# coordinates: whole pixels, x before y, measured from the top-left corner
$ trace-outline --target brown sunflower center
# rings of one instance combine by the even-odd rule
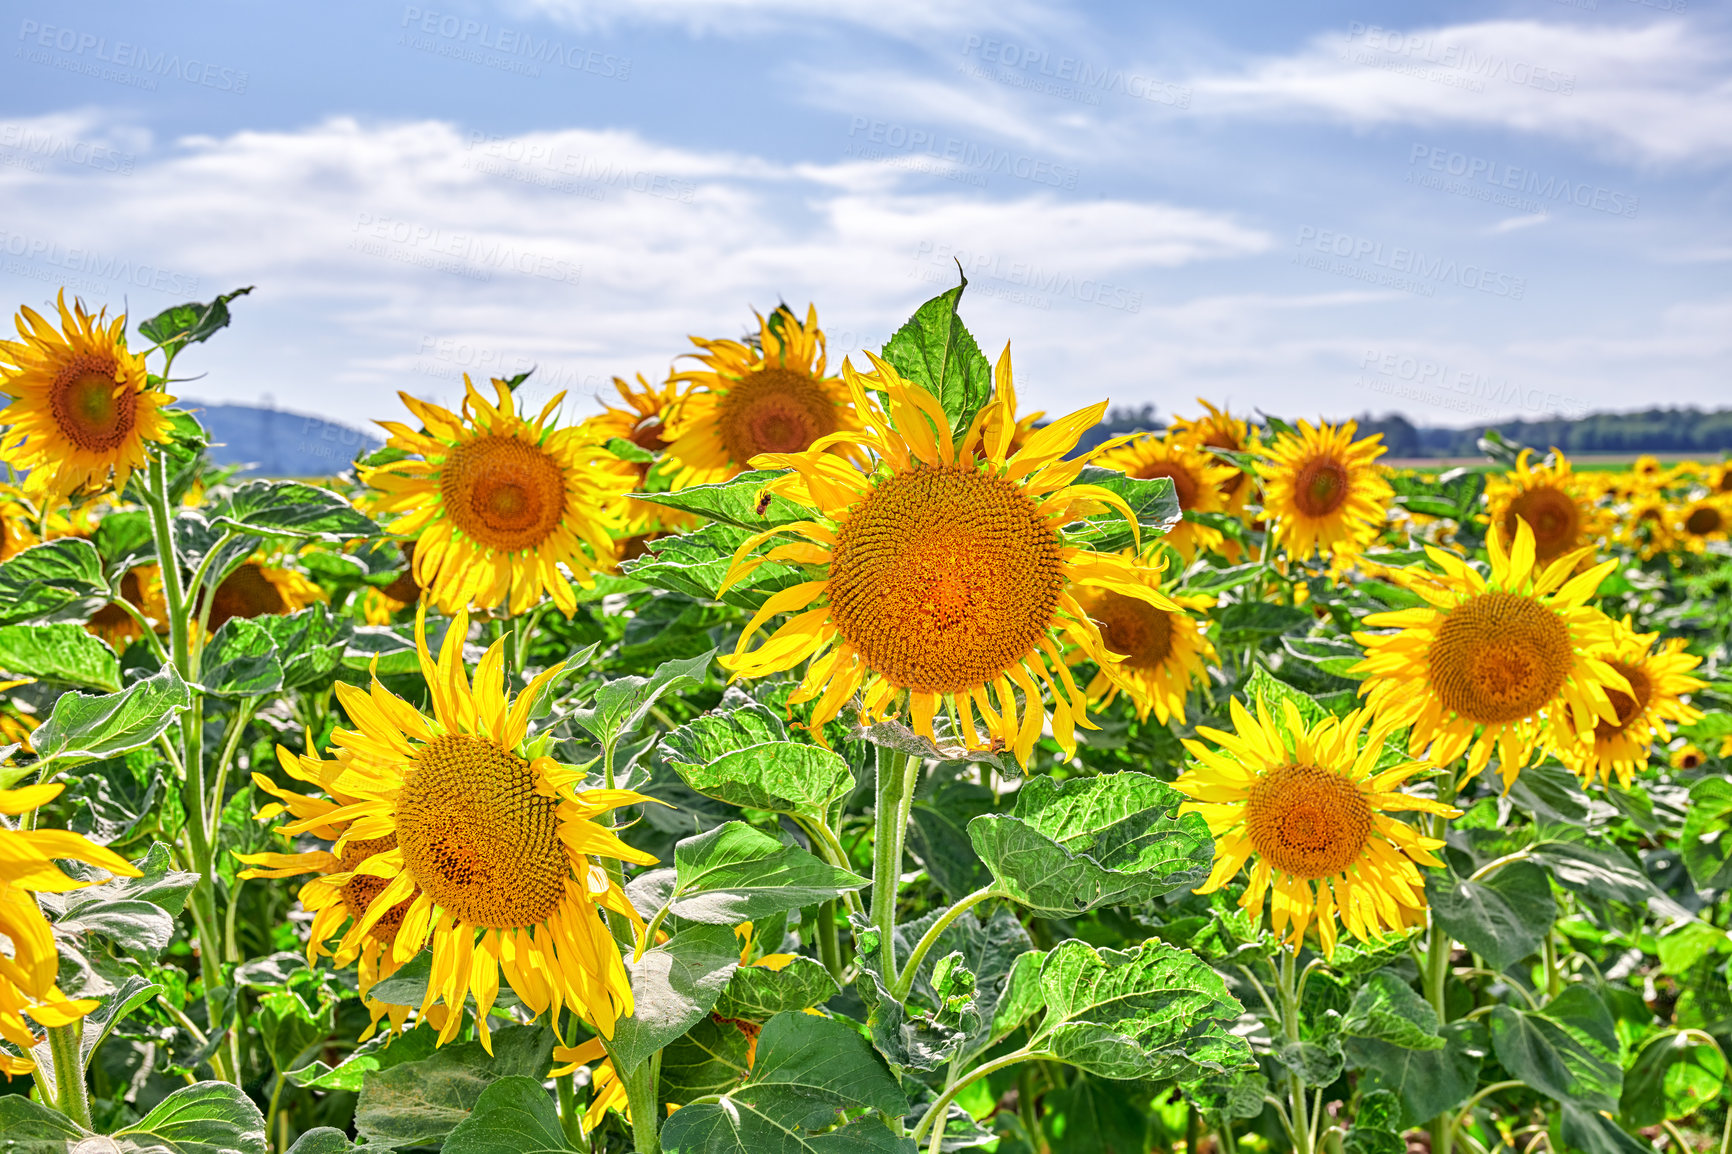
[[[442,909],[468,925],[495,928],[528,927],[545,921],[559,905],[570,870],[557,830],[557,799],[537,793],[531,763],[484,738],[464,735],[442,735],[421,747],[406,775],[395,809],[397,836],[408,869],[418,886]]]
[[[213,631],[232,618],[252,618],[264,615],[272,615],[284,613],[288,606],[281,593],[265,574],[263,566],[253,561],[246,561],[235,570],[218,586],[212,601],[208,625]]]
[[[1098,595],[1098,599],[1089,607],[1090,616],[1099,625],[1106,648],[1127,658],[1125,664],[1136,669],[1156,669],[1171,655],[1173,648],[1173,617],[1171,613],[1157,608],[1140,599],[1109,591]]]
[[[717,409],[717,432],[733,464],[743,465],[759,453],[794,453],[806,451],[814,441],[838,429],[837,407],[818,379],[805,372],[771,367],[747,374],[720,399]]]
[[[1327,769],[1305,765],[1285,765],[1270,770],[1250,787],[1245,808],[1247,833],[1256,853],[1275,869],[1295,877],[1313,880],[1339,875],[1360,858],[1374,828],[1374,811],[1353,782]]]
[[[1728,467],[1721,475],[1718,482],[1717,491],[1725,493],[1732,492],[1732,467]]]
[[[72,358],[62,369],[49,388],[50,407],[59,430],[76,448],[91,452],[109,452],[120,446],[134,429],[137,413],[137,397],[132,389],[116,383],[114,375],[119,363],[111,356],[83,353]]]
[[[565,472],[545,448],[510,436],[488,435],[452,447],[439,473],[442,504],[455,526],[477,543],[506,552],[533,549],[545,542],[561,524],[565,509]]]
[[[1174,461],[1158,461],[1140,467],[1134,475],[1140,479],[1153,479],[1164,477],[1171,479],[1180,511],[1194,508],[1200,487],[1199,479],[1184,466]]]
[[[659,452],[667,447],[667,441],[663,438],[664,426],[660,415],[651,415],[641,418],[630,432],[628,439],[639,447],[652,452]]]
[[[1294,501],[1300,513],[1307,517],[1318,518],[1332,514],[1346,502],[1349,494],[1348,472],[1344,464],[1334,456],[1317,456],[1304,461],[1300,466],[1294,481]]]
[[[1615,725],[1602,719],[1596,724],[1595,739],[1606,740],[1619,734],[1644,712],[1652,696],[1652,681],[1644,670],[1635,664],[1612,659],[1608,664],[1629,682],[1634,695],[1610,687],[1605,691],[1618,718]]]
[[[845,640],[861,654],[867,666],[900,687],[947,694],[992,682],[1025,657],[1050,626],[1066,581],[1057,537],[1030,499],[1014,483],[963,468],[941,467],[894,474],[882,480],[850,515],[838,533],[827,589],[832,617]]]
[[[1702,505],[1692,511],[1685,520],[1685,530],[1694,535],[1703,536],[1723,529],[1724,519],[1718,509],[1709,505]]]
[[[1507,539],[1513,540],[1519,521],[1526,521],[1534,536],[1536,560],[1543,562],[1551,561],[1578,545],[1584,521],[1580,508],[1572,495],[1560,489],[1548,485],[1529,489],[1514,498],[1503,519],[1503,530]]]
[[[1428,657],[1431,680],[1442,706],[1475,723],[1497,724],[1529,717],[1555,697],[1571,671],[1573,656],[1568,627],[1557,613],[1529,597],[1495,590],[1477,596],[1449,611],[1431,644]]]
[[[358,920],[365,916],[371,903],[389,884],[387,879],[361,873],[343,885],[340,891],[345,908],[352,918]],[[341,869],[346,872],[354,870],[371,857],[397,847],[397,838],[389,834],[380,838],[348,842],[339,856]],[[370,931],[370,936],[383,944],[395,941],[396,933],[413,902],[412,897],[402,901],[383,914]]]

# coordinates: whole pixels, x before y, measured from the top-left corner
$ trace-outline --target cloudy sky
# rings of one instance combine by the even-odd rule
[[[420,4],[17,1],[0,28],[0,303],[41,305],[59,286],[134,317],[252,283],[232,329],[176,365],[206,375],[178,391],[205,400],[260,402],[358,425],[400,413],[396,390],[451,402],[465,370],[482,377],[538,366],[538,397],[565,388],[581,413],[615,374],[661,376],[696,336],[740,336],[756,309],[815,301],[834,358],[879,346],[917,304],[967,274],[964,316],[991,356],[1010,341],[1024,398],[1062,412],[1096,399],[1190,413],[1196,396],[1298,417],[1401,411],[1425,425],[1732,400],[1726,368],[1732,347],[1732,8],[1699,0],[1533,0],[1289,5],[1265,0],[1187,6],[990,0],[433,0]]]

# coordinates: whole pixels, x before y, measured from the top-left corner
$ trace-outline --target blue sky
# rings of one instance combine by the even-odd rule
[[[206,400],[260,401],[357,425],[401,414],[396,390],[453,403],[465,369],[479,377],[539,365],[536,397],[568,389],[574,414],[592,410],[613,375],[664,375],[692,336],[740,336],[756,309],[816,302],[834,361],[880,345],[917,304],[968,271],[964,316],[991,357],[1009,341],[1026,405],[1064,412],[1101,398],[1188,414],[1196,396],[1296,417],[1399,411],[1426,425],[1732,400],[1728,170],[1732,160],[1732,10],[1691,0],[1522,0],[1518,3],[1153,5],[901,0],[524,0],[518,3],[122,4],[7,0],[0,32],[0,302],[41,304],[57,286],[136,316],[250,283],[233,328],[176,366],[208,375],[178,390]]]

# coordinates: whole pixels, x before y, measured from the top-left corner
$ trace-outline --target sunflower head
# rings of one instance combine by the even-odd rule
[[[1726,541],[1732,533],[1732,497],[1712,493],[1688,502],[1674,512],[1671,527],[1674,539],[1691,552],[1702,553],[1710,541]]]
[[[755,455],[804,453],[823,439],[860,430],[845,384],[826,374],[825,342],[813,306],[802,323],[785,304],[760,319],[754,343],[691,337],[702,352],[691,354],[703,367],[676,374],[672,379],[692,386],[675,406],[666,426],[667,453],[675,468],[671,483],[675,488],[724,480],[745,470]]]
[[[1440,802],[1401,792],[1399,786],[1429,763],[1413,761],[1378,770],[1386,730],[1376,726],[1366,738],[1369,713],[1359,711],[1307,725],[1293,701],[1283,702],[1278,716],[1260,699],[1254,716],[1235,698],[1229,706],[1235,733],[1200,726],[1196,732],[1219,748],[1188,739],[1183,742],[1197,761],[1174,784],[1191,799],[1179,811],[1201,813],[1216,840],[1216,865],[1199,893],[1217,891],[1250,862],[1250,880],[1240,905],[1258,915],[1271,889],[1273,930],[1280,936],[1291,926],[1290,943],[1296,950],[1314,919],[1325,956],[1331,956],[1337,940],[1337,919],[1360,941],[1423,923],[1426,908],[1423,880],[1416,865],[1441,866],[1433,852],[1445,843],[1422,835],[1392,813],[1419,811],[1452,818],[1461,812]]]
[[[614,437],[622,438],[647,451],[659,454],[667,447],[667,421],[683,390],[680,380],[670,379],[659,386],[651,385],[640,372],[637,376],[638,388],[619,377],[612,378],[615,388],[626,403],[624,408],[604,404],[602,414],[583,421],[583,427],[596,441],[603,443]]]
[[[1486,492],[1491,521],[1507,541],[1514,538],[1518,522],[1525,523],[1534,536],[1536,560],[1542,565],[1604,539],[1610,527],[1605,514],[1595,501],[1591,482],[1572,472],[1568,459],[1555,449],[1551,459],[1535,468],[1528,464],[1533,451],[1525,449],[1518,455],[1516,466],[1508,475],[1490,477]]]
[[[1683,697],[1706,684],[1689,674],[1702,660],[1684,651],[1685,641],[1676,637],[1659,644],[1658,634],[1636,634],[1628,618],[1614,623],[1609,639],[1594,653],[1626,681],[1628,687],[1606,690],[1614,717],[1601,717],[1590,735],[1563,730],[1564,740],[1557,750],[1560,759],[1586,781],[1608,783],[1615,772],[1621,786],[1628,787],[1634,773],[1647,764],[1651,748],[1670,739],[1669,723],[1688,724],[1702,715],[1683,701]]]
[[[1265,517],[1275,520],[1275,538],[1291,555],[1303,559],[1318,551],[1328,554],[1352,554],[1367,546],[1379,531],[1393,492],[1375,461],[1384,451],[1380,433],[1355,441],[1356,422],[1350,421],[1338,426],[1300,421],[1296,431],[1278,434],[1258,470],[1265,484]]]
[[[1220,450],[1236,453],[1247,453],[1254,450],[1249,423],[1199,397],[1198,402],[1207,411],[1205,416],[1194,419],[1175,417],[1171,424],[1170,436],[1205,451]],[[1243,508],[1256,482],[1248,472],[1231,466],[1229,475],[1218,484],[1227,511],[1237,513]]]
[[[327,593],[300,572],[284,567],[269,565],[258,559],[250,559],[243,562],[224,578],[211,597],[208,626],[213,632],[229,619],[292,614],[313,603],[327,599]]]
[[[1237,471],[1222,464],[1189,439],[1173,433],[1163,436],[1149,435],[1101,453],[1095,460],[1101,465],[1140,479],[1168,478],[1171,482],[1181,512],[1210,513],[1223,511]],[[1205,552],[1219,548],[1224,538],[1219,530],[1192,520],[1182,520],[1173,526],[1165,539],[1188,562],[1200,551]]]
[[[104,312],[92,317],[79,301],[68,311],[63,289],[58,300],[60,330],[28,307],[22,307],[15,321],[20,341],[0,341],[0,392],[13,398],[1,418],[9,427],[0,443],[15,468],[29,471],[25,487],[30,494],[57,503],[75,494],[100,492],[111,484],[122,489],[132,470],[146,465],[146,442],[169,442],[171,425],[159,410],[174,399],[150,388],[144,358],[126,350],[124,314],[109,323]]]
[[[1105,588],[1084,588],[1078,591],[1076,601],[1100,630],[1103,648],[1120,659],[1102,667],[1085,690],[1091,703],[1109,704],[1122,692],[1130,699],[1140,721],[1152,711],[1162,725],[1174,718],[1184,722],[1186,698],[1192,686],[1207,683],[1207,667],[1219,660],[1213,645],[1204,634],[1203,623],[1196,614],[1214,605],[1214,597],[1168,593],[1173,608],[1161,608],[1142,598]],[[1135,569],[1147,568],[1142,562],[1132,560]]]

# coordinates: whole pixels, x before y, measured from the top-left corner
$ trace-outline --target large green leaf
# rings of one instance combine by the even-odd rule
[[[378,526],[337,492],[299,482],[258,480],[247,482],[215,506],[210,519],[216,524],[257,536],[288,536],[338,542],[356,538],[376,537],[382,533]]]
[[[283,689],[297,689],[319,686],[331,678],[339,666],[352,632],[350,621],[333,616],[323,603],[316,603],[291,615],[266,615],[253,620],[264,629],[276,646],[277,658],[281,664]]]
[[[285,1077],[294,1085],[324,1090],[359,1091],[368,1075],[375,1071],[423,1059],[431,1055],[436,1049],[437,1032],[430,1029],[415,1029],[394,1040],[390,1033],[377,1035],[346,1056],[333,1068],[318,1059],[298,1069],[287,1071]]]
[[[1688,1118],[1721,1095],[1727,1083],[1727,1066],[1723,1052],[1706,1035],[1674,1031],[1651,1038],[1640,1050],[1624,1077],[1618,1112],[1624,1123],[1636,1127],[1658,1126],[1663,1120]]]
[[[43,681],[85,686],[112,693],[121,689],[119,659],[110,647],[79,624],[67,622],[0,626],[0,672],[15,676],[33,677]]]
[[[218,296],[208,303],[190,302],[173,306],[140,323],[137,328],[141,335],[172,353],[177,353],[188,344],[204,342],[231,322],[228,302],[253,291],[253,286],[245,286]]]
[[[760,966],[740,966],[734,973],[715,1005],[714,1012],[722,1017],[763,1022],[779,1013],[800,1010],[822,1005],[840,992],[839,986],[822,964],[811,958],[798,955],[780,970]]]
[[[1018,792],[1012,813],[982,815],[969,823],[968,832],[974,848],[1003,891],[1022,904],[1050,916],[1072,916],[1103,905],[1144,902],[1177,889],[1193,886],[1208,877],[1214,848],[1205,823],[1199,815],[1172,816],[1185,797],[1151,775],[1127,772],[1061,781],[1050,777],[1033,778]]]
[[[136,1123],[117,1132],[114,1137],[142,1147],[165,1149],[173,1154],[266,1154],[265,1118],[244,1091],[231,1083],[210,1081],[184,1087],[165,1098]]]
[[[1149,1118],[1146,1105],[1121,1084],[1082,1075],[1068,1086],[1045,1095],[1041,1103],[1041,1120],[1054,1154],[1139,1154],[1148,1149]]]
[[[817,746],[789,740],[785,724],[775,710],[754,701],[736,687],[729,687],[718,707],[667,733],[663,739],[664,758],[693,790],[735,806],[822,818],[833,803],[853,790],[855,782],[846,762],[838,754]]]
[[[637,492],[634,498],[701,516],[713,521],[754,532],[810,518],[811,511],[782,497],[765,494],[764,486],[784,473],[777,471],[749,471],[717,484],[693,486],[670,492]]]
[[[993,395],[993,370],[956,312],[968,282],[958,269],[960,284],[925,302],[883,347],[881,356],[906,379],[925,388],[941,403],[951,428],[934,430],[940,437],[965,433],[974,417]]]
[[[1620,1128],[1616,1122],[1601,1113],[1566,1102],[1560,1110],[1555,1144],[1548,1143],[1552,1149],[1568,1151],[1572,1154],[1652,1154],[1652,1144],[1633,1137]]]
[[[545,1026],[512,1026],[492,1032],[493,1055],[489,1055],[478,1040],[448,1045],[423,1058],[374,1071],[363,1080],[353,1116],[356,1130],[369,1146],[393,1147],[437,1144],[467,1117],[487,1087],[504,1077],[522,1076],[541,1081],[552,1064],[553,1032]]]
[[[618,1069],[628,1072],[709,1014],[738,966],[739,940],[727,926],[695,925],[683,928],[669,940],[649,950],[636,963],[627,958],[634,1003],[634,1015],[617,1021],[614,1035],[608,1047]]]
[[[1415,1050],[1439,1050],[1445,1046],[1436,1010],[1399,977],[1387,971],[1374,972],[1356,994],[1340,1025],[1341,1033],[1348,1036],[1372,1039]]]
[[[351,1154],[356,1148],[348,1139],[344,1131],[328,1127],[319,1127],[303,1132],[285,1154]]]
[[[0,1095],[0,1149],[9,1154],[68,1154],[88,1135],[62,1113],[34,1101],[22,1094]]]
[[[1707,776],[1692,784],[1679,843],[1680,854],[1693,882],[1699,889],[1725,889],[1732,886],[1732,780],[1718,776]]]
[[[1507,864],[1481,881],[1472,881],[1448,869],[1426,872],[1427,895],[1434,918],[1454,938],[1482,956],[1495,968],[1503,969],[1537,952],[1557,917],[1557,908],[1545,870],[1529,860]]]
[[[277,989],[265,993],[258,998],[252,1022],[257,1029],[273,1068],[280,1073],[299,1066],[310,1047],[323,1042],[334,1026],[332,1006],[311,1004],[297,989]]]
[[[0,625],[53,620],[83,620],[109,600],[110,590],[103,573],[102,560],[93,544],[81,538],[60,538],[32,546],[0,564]]]
[[[154,741],[191,702],[191,691],[170,666],[118,693],[98,696],[67,692],[56,700],[49,719],[32,735],[32,743],[42,761],[53,761],[65,766],[117,756]]]
[[[1440,1113],[1460,1106],[1474,1092],[1486,1053],[1487,1039],[1484,1027],[1479,1022],[1454,1022],[1440,1029],[1446,1045],[1439,1050],[1418,1050],[1372,1039],[1347,1038],[1346,1049],[1350,1064],[1362,1071],[1362,1088],[1368,1092],[1383,1089],[1395,1092],[1401,1103],[1401,1125],[1420,1125]]]
[[[684,1035],[668,1045],[661,1053],[660,1076],[660,1094],[663,1101],[684,1105],[703,1097],[725,1093],[739,1084],[749,1074],[751,1039],[738,1021],[720,1020],[719,1012],[702,1019]]]
[[[672,914],[689,921],[729,926],[820,902],[866,886],[868,879],[829,865],[804,850],[784,843],[736,820],[682,841],[675,846],[676,885],[672,897]]]
[[[214,632],[204,652],[200,667],[200,682],[207,692],[224,696],[257,696],[274,693],[283,688],[284,674],[275,643],[269,630],[255,620],[237,617],[227,621]]]
[[[721,587],[738,549],[751,534],[747,530],[726,524],[712,523],[690,532],[659,538],[649,543],[648,552],[623,566],[633,580],[704,601],[720,601],[738,608],[756,610],[772,593],[809,579],[800,569],[777,561],[760,565],[747,580],[723,592]]]
[[[712,650],[687,659],[670,660],[660,665],[650,677],[628,676],[607,681],[598,688],[592,706],[572,711],[571,717],[607,748],[613,748],[620,739],[634,731],[664,693],[700,686],[715,655]]]
[[[1116,552],[1128,549],[1139,541],[1144,550],[1156,539],[1166,534],[1180,519],[1180,511],[1171,478],[1139,479],[1111,470],[1090,466],[1082,471],[1076,483],[1096,486],[1115,493],[1132,508],[1138,527],[1135,534],[1122,510],[1109,506],[1083,520],[1066,525],[1063,530],[1068,543],[1086,545],[1100,552]]]
[[[1220,976],[1195,955],[1154,939],[1131,951],[1099,949],[1075,939],[1061,943],[1046,954],[1039,976],[1046,1012],[1028,1046],[1032,1049],[1104,1077],[1160,1079],[1195,1076],[1198,1067],[1222,1071],[1250,1063],[1248,1043],[1230,1031],[1244,1010],[1227,990]]]
[[[483,1090],[471,1113],[453,1129],[440,1148],[443,1154],[560,1154],[578,1149],[565,1138],[554,1102],[539,1078],[513,1075],[496,1081]]]
[[[865,1119],[824,1135],[812,1132],[836,1123],[839,1109],[868,1108],[898,1119],[908,1110],[908,1101],[882,1060],[853,1028],[839,1020],[787,1012],[769,1020],[760,1035],[750,1079],[717,1103],[688,1106],[676,1112],[663,1126],[662,1144],[672,1154],[914,1154],[912,1141],[894,1138],[883,1122]]]
[[[970,820],[996,809],[993,791],[972,780],[965,763],[943,762],[924,775],[911,806],[907,848],[951,902],[990,884],[991,876],[971,844],[965,827]]]
[[[1562,1101],[1572,1101],[1595,1110],[1616,1111],[1622,1087],[1619,1047],[1613,1020],[1601,999],[1584,986],[1570,985],[1538,1012],[1499,1004],[1488,1017],[1493,1049],[1504,1068],[1535,1090]]]

